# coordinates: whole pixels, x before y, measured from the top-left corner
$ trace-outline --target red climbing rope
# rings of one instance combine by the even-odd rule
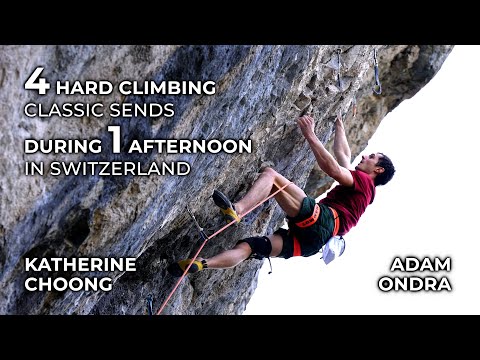
[[[175,286],[158,311],[156,315],[160,315],[168,302],[173,295],[183,279],[187,274],[189,269],[207,242],[209,240],[223,231],[237,221],[235,219],[208,237],[202,244],[196,253],[192,258],[192,261],[190,262],[177,282]],[[273,193],[253,207],[239,217],[241,219],[249,213],[284,189],[292,183],[291,181]]]

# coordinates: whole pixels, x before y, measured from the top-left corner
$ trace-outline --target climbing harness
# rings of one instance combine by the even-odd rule
[[[341,73],[341,62],[340,57],[341,49],[337,49],[336,51],[337,55],[338,68],[337,69],[337,78],[338,86],[340,90],[341,92],[343,88],[343,86],[342,88]]]
[[[151,294],[149,294],[146,299],[147,313],[149,315],[153,315],[153,295]]]
[[[374,49],[374,66],[375,80],[375,84],[372,89],[375,94],[380,95],[382,91],[381,82],[380,84],[379,75],[378,64],[377,53],[377,49]]]
[[[187,210],[190,216],[194,219],[195,225],[200,233],[202,238],[204,241],[197,251],[193,257],[191,261],[185,269],[182,275],[178,280],[176,284],[156,314],[160,315],[168,302],[175,292],[190,268],[193,263],[207,242],[209,240],[217,235],[222,232],[237,221],[233,220],[218,230],[213,234],[209,236],[206,235],[203,230],[198,223],[193,215],[187,207]],[[293,183],[289,182],[270,195],[247,211],[239,217],[241,219],[265,202],[287,187]]]
[[[305,228],[310,226],[314,224],[317,221],[320,214],[320,208],[318,204],[316,203],[314,207],[314,210],[312,215],[308,218],[302,221],[295,223],[295,225],[301,228]]]
[[[302,221],[295,223],[295,225],[301,228],[305,228],[310,226],[314,224],[317,220],[320,214],[320,208],[317,202],[314,208],[312,215],[308,218]],[[336,210],[332,207],[328,207],[332,213],[334,220],[334,228],[332,233],[332,237],[336,236],[338,232],[340,227],[340,223],[339,216]],[[296,236],[293,234],[293,256],[301,256],[302,252],[300,242]]]
[[[339,216],[337,212],[334,208],[330,207],[329,208],[333,214],[334,220],[334,225],[333,236],[336,236],[340,228],[340,221]]]

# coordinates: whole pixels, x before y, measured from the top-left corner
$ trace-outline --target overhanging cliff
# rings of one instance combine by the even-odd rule
[[[347,133],[354,157],[364,148],[383,117],[403,100],[411,97],[434,76],[453,46],[379,46],[135,46],[5,46],[0,48],[0,141],[3,150],[0,163],[0,314],[144,314],[146,296],[151,293],[158,308],[177,280],[166,274],[166,267],[171,261],[193,255],[201,241],[184,207],[188,204],[198,220],[210,233],[224,224],[210,198],[214,189],[219,189],[235,200],[242,196],[255,179],[262,164],[268,162],[278,171],[316,197],[332,183],[316,168],[315,161],[294,120],[307,111],[315,117],[317,135],[325,145],[332,136],[335,113],[344,113]],[[120,125],[123,145],[139,139],[251,139],[253,144],[252,154],[186,154],[170,155],[153,151],[146,154],[113,154],[106,151],[99,155],[105,161],[137,161],[147,165],[152,162],[186,161],[192,166],[188,176],[25,176],[24,161],[82,161],[90,155],[24,153],[24,139],[82,139],[99,138],[108,143],[107,125]],[[115,84],[123,80],[214,80],[217,92],[212,96],[185,95],[173,97],[153,95],[123,98],[116,92],[98,99],[93,95],[77,95],[74,101],[111,103],[121,101],[138,103],[170,101],[175,104],[175,116],[169,119],[137,117],[128,119],[85,116],[79,119],[53,117],[47,119],[26,117],[23,112],[25,103],[34,102],[45,104],[71,102],[72,98],[59,95],[34,96],[22,86],[36,66],[45,67],[44,75],[52,82],[58,79],[83,80],[108,80]],[[165,310],[164,314],[241,314],[255,289],[261,261],[251,260],[229,270],[206,271],[186,277]],[[62,291],[30,292],[25,290],[25,257],[137,257],[137,272],[111,274],[115,281],[111,292]],[[239,226],[230,228],[207,243],[201,255],[208,257],[234,245],[238,239],[272,232],[282,222],[282,212],[274,201],[269,201],[247,216]],[[382,95],[373,94],[373,50],[377,48]],[[74,277],[75,273],[49,274],[45,271],[42,276]],[[352,101],[355,96],[358,110],[356,118],[352,120]],[[340,87],[338,83],[338,62],[337,49],[341,50]]]

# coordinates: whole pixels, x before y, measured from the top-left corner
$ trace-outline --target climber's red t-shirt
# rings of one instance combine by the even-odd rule
[[[375,186],[373,181],[365,172],[354,170],[350,170],[354,180],[354,185],[351,187],[347,187],[342,185],[338,185],[326,194],[328,195],[325,198],[320,200],[320,202],[335,209],[338,212],[340,220],[340,226],[338,235],[344,235],[354,226],[358,223],[360,216],[364,213],[367,206],[373,202],[375,195]]]

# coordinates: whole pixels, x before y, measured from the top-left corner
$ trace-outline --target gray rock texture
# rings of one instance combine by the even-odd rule
[[[185,209],[187,203],[208,234],[225,225],[210,197],[214,189],[220,189],[233,200],[238,200],[254,181],[262,164],[269,163],[278,171],[316,197],[332,184],[317,167],[314,158],[296,125],[296,117],[307,112],[314,115],[318,138],[330,147],[336,112],[343,112],[353,157],[360,153],[384,116],[404,100],[413,96],[434,76],[454,46],[442,45],[244,46],[6,46],[0,47],[0,178],[0,314],[144,314],[146,296],[153,293],[156,310],[171,291],[176,280],[166,273],[166,266],[174,260],[194,255],[202,242]],[[206,271],[186,277],[165,309],[163,314],[242,314],[257,285],[257,277],[262,260],[249,260],[232,269]],[[27,292],[24,285],[26,278],[33,275],[24,271],[25,257],[135,257],[137,272],[103,274],[115,279],[110,292],[76,291]],[[91,95],[57,96],[51,91],[43,96],[22,87],[37,65],[46,68],[41,75],[52,83],[58,80],[110,80],[114,85],[123,80],[212,80],[216,82],[216,95],[150,95],[122,96],[117,90],[107,96]],[[187,161],[192,171],[186,176],[165,175],[135,176],[80,176],[24,175],[24,162],[85,161],[138,161],[147,166],[152,162]],[[107,107],[111,102],[174,103],[175,115],[171,118],[118,118],[85,116],[81,118],[30,118],[24,115],[24,105],[32,101],[47,107],[53,103],[76,102],[94,103],[100,101]],[[144,154],[112,154],[108,125],[121,125],[123,151],[134,139],[251,139],[253,146],[252,154],[167,154],[154,151]],[[272,232],[283,221],[283,212],[271,199],[248,215],[240,225],[228,229],[208,242],[200,255],[207,257],[233,246],[238,239]],[[24,154],[24,139],[101,139],[104,151],[100,154]],[[373,93],[373,49],[378,50],[379,70],[383,91],[380,96]],[[84,277],[96,274],[45,271],[34,276]],[[352,100],[355,95],[358,109],[357,117],[352,119]],[[340,49],[340,86],[337,78],[339,69],[336,49]]]

